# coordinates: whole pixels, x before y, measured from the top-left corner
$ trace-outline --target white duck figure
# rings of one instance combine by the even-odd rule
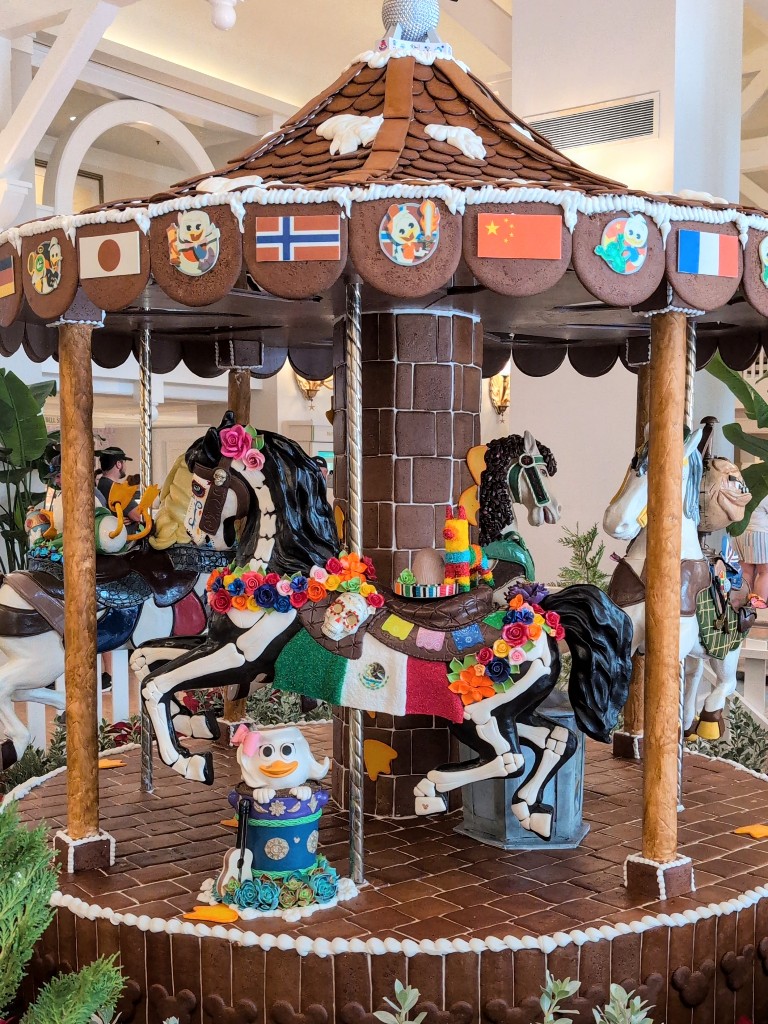
[[[237,757],[244,783],[253,790],[254,799],[260,804],[268,804],[276,795],[277,790],[287,790],[299,800],[310,800],[312,793],[311,787],[306,783],[310,780],[319,781],[326,776],[330,768],[330,761],[326,756],[321,763],[315,759],[301,730],[294,726],[283,726],[254,732],[242,724],[234,735],[233,742],[238,746]]]
[[[407,41],[416,42],[428,41],[434,43],[440,43],[437,31],[440,15],[440,0],[383,0],[382,19],[388,37],[397,36],[398,26],[400,30],[399,38]]]

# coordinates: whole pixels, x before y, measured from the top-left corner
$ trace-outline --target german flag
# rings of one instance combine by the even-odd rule
[[[0,298],[8,297],[15,293],[15,278],[13,264],[13,258],[10,256],[0,260]]]

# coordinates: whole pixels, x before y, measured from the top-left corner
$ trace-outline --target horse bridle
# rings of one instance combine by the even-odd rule
[[[240,518],[246,514],[249,504],[248,488],[244,481],[231,470],[232,458],[222,457],[215,468],[206,467],[198,463],[195,464],[194,474],[204,480],[211,481],[200,518],[200,530],[208,536],[215,536],[220,529],[225,503],[229,489],[234,492],[237,499],[236,518]]]
[[[539,466],[546,466],[546,459],[540,455],[533,455],[525,453],[519,457],[517,462],[512,468],[509,475],[509,484],[513,499],[516,503],[522,503],[520,492],[520,478],[524,474],[537,506],[542,507],[551,503],[551,498],[544,483]]]

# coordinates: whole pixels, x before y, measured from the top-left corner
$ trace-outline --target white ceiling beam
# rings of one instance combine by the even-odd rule
[[[768,209],[768,191],[762,188],[746,175],[742,174],[740,180],[740,194],[749,203],[763,210]]]
[[[11,38],[28,35],[61,23],[73,7],[74,0],[42,0],[34,5],[25,0],[5,0],[0,7],[0,35]]]
[[[764,44],[744,54],[742,66],[742,70],[743,74],[759,72],[765,69],[768,64],[768,44]],[[766,31],[768,31],[768,25],[766,25]]]
[[[166,109],[191,123],[202,124],[207,123],[255,137],[259,137],[275,128],[273,116],[249,113],[236,107],[205,98],[196,93],[184,91],[120,69],[111,67],[92,59],[83,68],[78,79],[78,84],[87,86],[103,95],[108,94],[113,97],[137,99]],[[33,51],[32,66],[40,66],[45,59],[50,47],[36,42]]]
[[[768,74],[765,70],[761,70],[756,74],[742,90],[741,104],[742,108],[742,118],[746,117],[763,98],[768,90]]]
[[[741,170],[742,174],[747,174],[768,168],[768,137],[763,136],[758,138],[746,139],[742,141],[741,150]]]
[[[472,0],[472,3],[461,3],[450,5],[450,9],[444,8],[444,12],[470,33],[508,66],[512,65],[512,15],[504,10],[493,0]]]
[[[70,11],[47,58],[26,90],[7,123],[0,133],[0,176],[22,165],[31,158],[52,120],[58,112],[96,46],[117,15],[119,7],[128,5],[135,0],[80,0],[77,8]]]

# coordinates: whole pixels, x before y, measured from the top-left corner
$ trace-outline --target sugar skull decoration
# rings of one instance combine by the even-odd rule
[[[390,261],[400,266],[407,267],[417,266],[427,261],[435,252],[439,243],[440,231],[440,212],[434,201],[426,200],[421,203],[407,203],[391,205],[380,226],[379,237],[381,249]]]
[[[27,268],[35,291],[41,295],[47,295],[54,291],[60,285],[63,259],[61,246],[58,238],[54,235],[47,241],[40,243],[35,251],[30,253],[28,257]]]
[[[326,611],[321,630],[324,636],[331,640],[338,642],[355,633],[360,626],[375,610],[362,594],[353,592],[342,592],[335,598]]]
[[[617,218],[607,224],[602,235],[601,244],[596,247],[595,252],[615,273],[626,276],[636,273],[643,267],[647,256],[648,226],[644,217],[638,213],[630,216]]]
[[[177,221],[167,229],[170,263],[185,276],[200,277],[212,270],[218,261],[220,242],[220,231],[206,212],[199,210],[181,211],[177,217]]]
[[[345,888],[324,857],[318,854],[319,822],[328,797],[327,791],[313,788],[309,783],[323,779],[330,769],[329,759],[316,760],[301,730],[291,725],[258,731],[241,724],[233,738],[244,783],[228,799],[237,812],[238,833],[237,848],[227,853],[219,876],[204,885],[201,899],[213,904],[226,904],[247,920],[263,913],[293,919],[357,893],[351,882]]]

